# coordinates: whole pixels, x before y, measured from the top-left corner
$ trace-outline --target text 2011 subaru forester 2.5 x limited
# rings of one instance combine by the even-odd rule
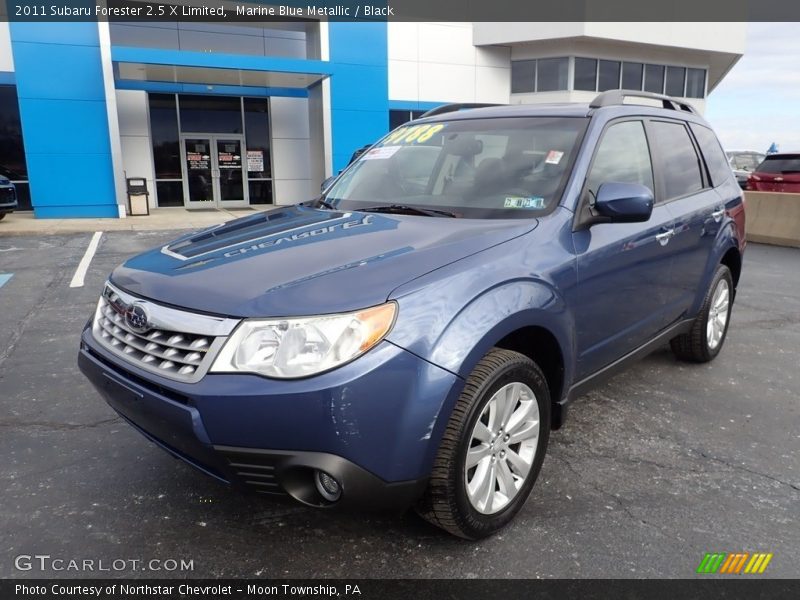
[[[263,493],[288,494],[309,506],[416,507],[422,516],[458,536],[480,539],[507,524],[525,503],[542,465],[550,431],[563,423],[567,402],[625,363],[668,341],[678,358],[706,362],[717,356],[725,339],[745,244],[742,194],[715,135],[702,118],[682,102],[653,94],[636,106],[622,101],[643,92],[602,93],[591,105],[505,106],[436,114],[395,130],[360,157],[315,201],[243,218],[191,235],[131,259],[113,271],[82,337],[79,365],[110,405],[148,438],[213,477]]]

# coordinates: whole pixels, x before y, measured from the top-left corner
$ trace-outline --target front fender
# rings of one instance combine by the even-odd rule
[[[421,302],[413,298],[399,298],[400,311],[406,323],[415,323],[414,327],[397,327],[390,336],[391,341],[439,367],[458,375],[459,379],[443,402],[431,426],[426,464],[432,465],[443,434],[463,386],[463,380],[467,378],[480,359],[503,338],[517,330],[532,326],[545,328],[556,338],[564,358],[564,382],[570,382],[573,376],[573,366],[568,357],[573,356],[572,319],[562,298],[549,286],[543,282],[531,280],[513,280],[484,291],[447,320],[442,313],[446,304]],[[416,336],[411,330],[418,327],[423,335]],[[426,289],[426,297],[434,290]]]

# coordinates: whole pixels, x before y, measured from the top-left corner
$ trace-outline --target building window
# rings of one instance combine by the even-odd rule
[[[601,92],[614,89],[620,89],[620,79],[621,65],[620,61],[603,60],[599,60],[598,89]]]
[[[686,69],[682,67],[667,66],[666,71],[666,76],[665,93],[670,96],[681,97],[685,96],[685,81]]]
[[[661,94],[664,90],[664,77],[665,67],[661,65],[646,64],[645,67],[644,90],[648,92],[652,92]]]
[[[536,91],[540,92],[568,90],[568,82],[569,59],[565,57],[561,58],[555,58],[539,59],[537,62],[537,75],[536,79],[537,83]]]
[[[0,85],[0,174],[13,182],[17,189],[17,195],[19,210],[32,210],[30,195],[26,161],[16,87],[12,85]]]
[[[530,93],[535,92],[536,72],[536,60],[524,60],[520,61],[511,61],[511,93]]]
[[[624,62],[622,68],[622,89],[633,90],[642,90],[643,86],[643,72],[644,66],[642,63]]]
[[[705,98],[705,81],[706,73],[705,69],[689,68],[687,69],[686,88],[686,97],[691,98]]]
[[[155,183],[158,206],[183,206],[183,184],[176,98],[174,94],[148,94],[151,134],[155,172]]]
[[[268,103],[267,99],[249,98],[243,98],[243,103],[246,139],[247,172],[250,204],[273,204],[270,142],[270,129]]]
[[[592,59],[575,57],[573,89],[581,91],[605,91],[613,89],[620,89],[620,83],[621,63],[617,61]]]
[[[573,89],[583,91],[596,91],[597,87],[597,67],[598,61],[594,59],[576,57],[574,67],[574,80]]]
[[[283,22],[236,24],[187,21],[179,22],[162,21],[155,24],[130,22],[110,23],[110,35],[112,45],[201,52],[306,59],[319,59],[318,40],[319,23],[298,21]]]
[[[640,90],[679,97],[701,98],[705,97],[705,84],[706,70],[682,67],[582,57],[511,61],[511,93],[527,93],[568,89],[569,60],[573,60],[572,90],[578,91],[601,92],[617,89]]]
[[[420,118],[427,111],[421,110],[404,110],[394,109],[389,111],[390,130],[393,130],[412,120]]]
[[[244,134],[246,147],[244,154],[237,150],[246,168],[250,204],[272,204],[271,136],[268,99],[218,96],[160,94],[149,94],[150,121],[158,206],[184,206],[184,184],[181,148],[181,135],[189,133],[209,138],[214,134]],[[191,195],[193,189],[190,183],[189,190]]]
[[[181,132],[217,133],[243,133],[243,127],[240,101],[238,97],[221,96],[179,95]]]

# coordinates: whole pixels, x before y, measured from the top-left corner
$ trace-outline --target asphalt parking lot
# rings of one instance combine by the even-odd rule
[[[499,535],[476,544],[453,539],[409,513],[403,516],[352,514],[313,510],[285,501],[278,502],[231,491],[167,455],[129,427],[99,397],[75,367],[79,333],[92,312],[107,273],[128,256],[175,237],[163,232],[108,232],[102,238],[83,287],[68,287],[92,234],[0,237],[0,274],[14,274],[0,286],[0,510],[0,577],[89,577],[93,573],[15,570],[14,556],[44,554],[67,559],[193,559],[194,571],[183,573],[123,570],[102,575],[154,577],[173,575],[200,577],[677,577],[692,577],[705,552],[770,552],[775,555],[764,576],[797,578],[800,571],[800,250],[754,245],[749,246],[726,348],[712,365],[680,365],[665,348],[575,403],[566,426],[554,434],[538,484],[518,519]]]

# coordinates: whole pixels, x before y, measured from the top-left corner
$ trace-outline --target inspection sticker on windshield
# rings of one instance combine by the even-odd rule
[[[385,146],[383,147],[377,147],[370,150],[360,157],[363,160],[381,160],[391,158],[402,146]]]
[[[531,197],[513,196],[505,197],[504,208],[521,209],[544,209],[544,198],[536,196]]]
[[[546,164],[552,164],[556,165],[559,164],[565,152],[550,150],[547,155],[545,161]]]

